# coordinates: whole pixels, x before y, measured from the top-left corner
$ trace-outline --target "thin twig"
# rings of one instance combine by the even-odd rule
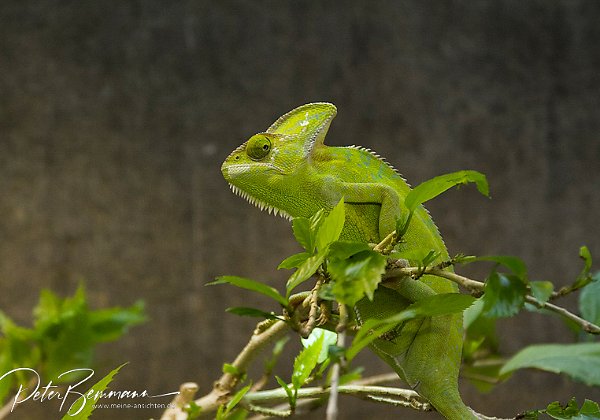
[[[561,315],[571,320],[580,325],[585,332],[596,335],[600,334],[600,327],[572,313],[564,308],[558,306],[548,302],[544,303],[540,302],[532,296],[526,295],[526,301],[531,304],[541,309],[546,309],[552,311]]]
[[[349,384],[347,385],[340,385],[338,388],[338,393],[362,398],[366,396],[376,396],[394,398],[399,398],[408,401],[415,401],[422,404],[424,401],[417,392],[407,389],[391,387],[375,386],[369,386]],[[288,396],[282,388],[276,388],[276,389],[261,391],[253,393],[247,393],[242,400],[244,403],[255,404],[270,404],[288,401]],[[307,387],[298,389],[298,399],[315,398],[327,397],[330,393],[330,388],[314,387]]]
[[[385,373],[356,380],[351,382],[351,385],[360,386],[370,386],[399,381],[399,376],[395,373]],[[312,411],[323,405],[324,398],[306,398],[297,402],[295,410],[295,414],[299,414]],[[290,407],[287,401],[285,403],[273,407],[273,409],[279,412],[283,412]],[[266,415],[261,415],[259,414],[248,419],[251,420],[264,420],[272,418],[274,416]]]
[[[422,274],[429,274],[445,278],[454,282],[463,287],[473,294],[479,294],[485,290],[485,283],[470,279],[450,271],[447,271],[436,266],[428,268],[412,267],[398,268],[394,268],[385,273],[384,278],[388,278],[417,275]],[[592,323],[559,306],[546,302],[541,302],[531,295],[526,295],[525,299],[529,303],[539,308],[542,308],[559,314],[568,318],[582,327],[583,330],[591,334],[600,335],[600,326]]]
[[[341,364],[342,360],[338,360],[333,366],[331,372],[331,379],[330,394],[326,412],[326,416],[327,420],[336,420],[339,411],[338,408],[338,393]],[[341,348],[345,347],[345,338],[348,319],[348,312],[345,304],[341,304],[338,306],[339,314],[339,323],[336,329],[337,335],[337,346]]]

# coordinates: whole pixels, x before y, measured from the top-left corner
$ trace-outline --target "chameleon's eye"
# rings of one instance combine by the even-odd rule
[[[257,134],[249,139],[246,148],[246,152],[249,157],[254,160],[259,160],[267,156],[271,149],[272,145],[270,139],[266,136],[262,134]]]

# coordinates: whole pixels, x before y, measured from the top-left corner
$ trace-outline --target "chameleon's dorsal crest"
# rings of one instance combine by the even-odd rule
[[[321,102],[319,103],[310,103],[296,108],[282,116],[268,128],[267,133],[280,134],[287,137],[297,137],[305,139],[304,148],[307,155],[313,150],[315,146],[322,144],[331,122],[337,112],[336,107],[330,103]]]

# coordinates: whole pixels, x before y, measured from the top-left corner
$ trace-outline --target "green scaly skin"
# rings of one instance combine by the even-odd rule
[[[369,150],[358,147],[328,147],[323,142],[330,124],[336,113],[335,105],[327,103],[312,103],[297,108],[282,116],[265,132],[255,135],[231,153],[222,166],[222,173],[234,191],[261,208],[269,210],[288,218],[309,217],[322,208],[330,209],[344,197],[346,220],[340,239],[377,243],[395,228],[396,219],[406,210],[403,203],[411,188],[392,167]],[[372,346],[373,351],[390,365],[404,381],[426,399],[446,418],[460,420],[476,418],[473,413],[461,400],[457,384],[462,348],[462,314],[409,321],[399,326],[393,337],[379,338]],[[395,314],[413,302],[436,293],[458,292],[456,286],[448,280],[425,275],[418,282],[398,280],[377,289],[373,302],[365,298],[354,307],[358,323],[370,318],[381,319]],[[448,259],[448,253],[436,226],[424,208],[418,208],[404,237],[403,247],[408,248],[424,248],[440,251],[438,262]]]

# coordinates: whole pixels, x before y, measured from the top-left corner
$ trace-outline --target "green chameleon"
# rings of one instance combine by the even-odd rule
[[[377,243],[394,230],[398,217],[406,211],[404,200],[410,188],[403,178],[387,163],[369,150],[361,147],[332,147],[324,145],[324,139],[337,110],[331,103],[311,103],[299,107],[282,116],[263,133],[256,134],[232,152],[222,165],[222,173],[234,192],[261,208],[290,219],[296,217],[309,217],[322,208],[331,209],[344,197],[346,220],[340,239]],[[472,410],[463,403],[458,391],[458,378],[462,348],[462,315],[458,314],[412,320],[399,326],[394,337],[382,337],[374,341],[371,349],[392,367],[404,381],[426,399],[446,418],[460,420],[477,418]],[[364,298],[356,304],[354,311],[357,322],[361,323],[370,318],[382,319],[397,313],[413,302],[433,294],[457,292],[457,288],[451,281],[425,274],[419,281],[395,281],[377,289],[372,301]],[[402,249],[423,248],[440,252],[437,262],[449,259],[443,240],[425,208],[421,207],[416,211],[402,241]]]

